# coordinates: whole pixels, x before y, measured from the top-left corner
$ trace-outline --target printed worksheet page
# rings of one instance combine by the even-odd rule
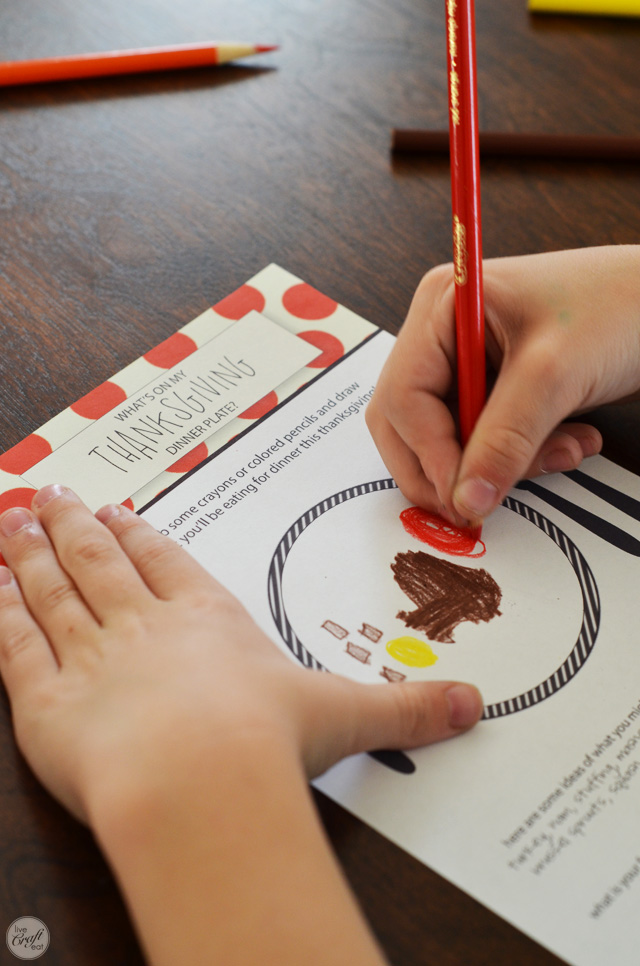
[[[126,500],[233,591],[283,652],[315,673],[335,673],[391,688],[403,680],[458,679],[476,683],[485,698],[484,719],[469,734],[419,751],[390,750],[345,760],[316,782],[321,790],[574,966],[637,966],[640,941],[640,841],[640,661],[638,657],[640,562],[639,478],[597,456],[579,470],[517,485],[483,528],[481,540],[408,503],[391,479],[368,433],[363,413],[394,340],[274,265],[189,326],[174,340],[79,403],[0,459],[0,503],[24,498],[54,477],[72,485],[94,508],[110,499]]]

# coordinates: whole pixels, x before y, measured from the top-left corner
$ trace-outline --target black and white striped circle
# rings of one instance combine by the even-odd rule
[[[557,670],[539,685],[510,699],[485,706],[483,719],[493,719],[524,710],[541,702],[558,691],[574,677],[586,661],[595,644],[600,624],[600,599],[594,576],[584,557],[570,538],[552,522],[523,502],[507,497],[503,503],[506,508],[518,514],[543,531],[558,547],[568,560],[576,576],[583,598],[583,617],[577,640],[567,658]],[[383,479],[348,488],[322,501],[303,514],[286,532],[277,546],[270,564],[268,576],[268,595],[271,612],[277,628],[285,644],[304,666],[317,670],[328,670],[309,651],[296,634],[287,616],[282,593],[282,577],[287,558],[292,546],[305,529],[323,514],[334,507],[356,497],[397,487],[393,479]]]

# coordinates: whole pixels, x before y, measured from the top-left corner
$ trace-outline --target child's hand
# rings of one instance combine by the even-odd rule
[[[569,415],[635,395],[640,387],[640,246],[620,246],[491,260],[484,263],[484,280],[487,353],[499,376],[463,454],[457,441],[454,418],[447,401],[454,388],[456,363],[453,276],[449,265],[436,269],[424,277],[367,412],[367,422],[387,467],[409,500],[446,516],[454,522],[476,522],[491,513],[518,479],[543,473],[571,470],[602,447],[599,432],[586,424],[564,422]]]
[[[107,506],[94,517],[70,490],[52,485],[36,494],[33,511],[9,509],[0,520],[0,548],[11,570],[0,568],[0,669],[11,701],[17,738],[24,755],[49,791],[79,818],[91,822],[98,802],[152,789],[169,773],[176,787],[187,786],[223,743],[232,748],[239,736],[272,737],[274,748],[287,748],[312,777],[345,755],[378,747],[413,747],[451,736],[473,725],[481,714],[481,700],[475,688],[447,683],[363,686],[337,676],[307,671],[286,658],[253,622],[243,607],[184,551],[125,508]]]
[[[383,961],[331,856],[307,790],[306,777],[320,772],[346,754],[377,747],[410,747],[451,736],[473,725],[482,712],[477,689],[451,683],[363,686],[337,676],[307,671],[288,658],[258,629],[242,606],[184,551],[125,508],[106,507],[95,516],[67,489],[52,485],[36,494],[33,512],[13,508],[0,517],[0,548],[11,570],[0,566],[0,670],[10,697],[18,742],[27,760],[48,790],[78,818],[90,823],[122,887],[150,963],[171,966],[184,957],[185,936],[197,936],[188,956],[193,966],[246,966],[255,962],[345,964]]]

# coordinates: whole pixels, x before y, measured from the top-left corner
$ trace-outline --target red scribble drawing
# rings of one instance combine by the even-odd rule
[[[391,683],[404,681],[406,679],[406,675],[389,667],[384,666],[380,672],[380,676],[381,676]]]
[[[405,530],[412,536],[436,549],[452,555],[472,557],[482,557],[486,552],[486,547],[471,528],[455,527],[435,514],[414,505],[401,512],[400,519]],[[480,548],[479,552],[473,552],[479,543]]]
[[[362,629],[359,630],[359,633],[374,643],[377,643],[383,635],[382,631],[367,623],[363,622]]]
[[[370,663],[371,652],[365,648],[347,641],[346,649],[346,653],[353,657],[364,664]]]
[[[326,620],[321,626],[334,636],[339,639],[343,639],[348,636],[348,631],[340,625],[330,620]]]

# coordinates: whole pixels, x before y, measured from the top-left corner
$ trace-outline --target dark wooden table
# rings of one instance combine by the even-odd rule
[[[0,58],[7,59],[215,38],[281,43],[281,51],[225,68],[0,90],[0,450],[4,450],[274,260],[385,329],[397,330],[420,277],[430,267],[451,257],[448,161],[389,156],[390,128],[447,125],[443,0],[123,0],[4,0],[0,13]],[[523,0],[478,0],[477,23],[481,127],[556,132],[638,134],[640,20],[529,17]],[[4,945],[4,931],[18,915],[39,915],[51,929],[52,943],[42,962],[63,966],[123,966],[143,961],[115,885],[88,832],[76,824],[39,788],[13,746],[7,701],[0,703],[0,964],[16,962]],[[329,801],[317,795],[324,822],[344,868],[391,961],[399,966],[549,966],[560,961]],[[484,255],[490,256],[639,240],[640,174],[636,165],[490,160],[483,165]],[[593,416],[606,435],[606,454],[639,473],[640,406],[608,409]]]

